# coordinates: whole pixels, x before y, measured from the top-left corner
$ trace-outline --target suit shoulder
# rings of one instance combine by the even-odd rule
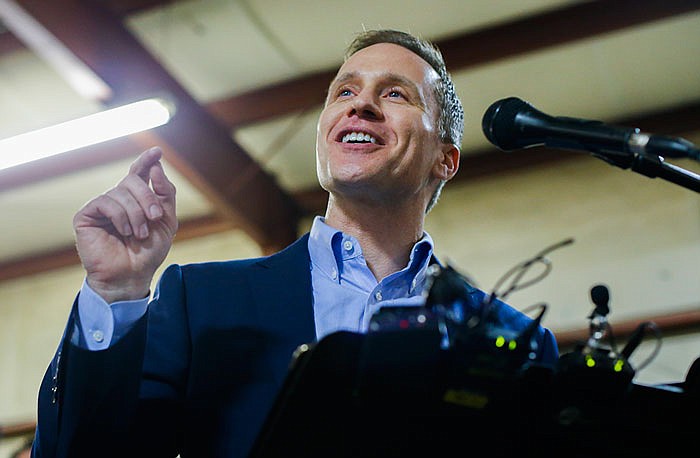
[[[236,259],[207,261],[177,264],[170,264],[165,271],[176,271],[187,275],[208,274],[213,274],[219,272],[224,272],[228,273],[248,269],[254,266],[265,266],[269,264],[298,257],[308,257],[307,240],[308,242],[308,234],[305,234],[282,250],[270,255],[256,257]]]

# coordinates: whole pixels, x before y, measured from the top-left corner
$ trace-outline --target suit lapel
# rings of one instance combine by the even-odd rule
[[[257,302],[261,323],[265,323],[265,327],[278,334],[287,336],[300,344],[312,342],[315,338],[315,329],[310,264],[310,260],[308,252],[308,233],[283,251],[263,259],[254,265],[249,271],[250,284]]]

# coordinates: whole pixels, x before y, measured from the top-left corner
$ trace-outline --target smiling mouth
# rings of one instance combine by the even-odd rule
[[[343,143],[351,143],[355,144],[362,143],[367,143],[378,144],[377,139],[371,135],[367,133],[353,131],[342,136],[341,141]]]

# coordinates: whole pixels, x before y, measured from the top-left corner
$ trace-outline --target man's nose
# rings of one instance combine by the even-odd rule
[[[354,97],[349,109],[348,116],[357,116],[366,119],[380,119],[384,116],[376,96],[367,92],[361,92]]]

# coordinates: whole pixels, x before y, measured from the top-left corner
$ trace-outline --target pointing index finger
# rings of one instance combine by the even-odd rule
[[[129,169],[129,174],[135,174],[148,184],[151,167],[157,163],[162,158],[162,150],[158,147],[153,147],[143,152],[139,156],[131,165]]]

